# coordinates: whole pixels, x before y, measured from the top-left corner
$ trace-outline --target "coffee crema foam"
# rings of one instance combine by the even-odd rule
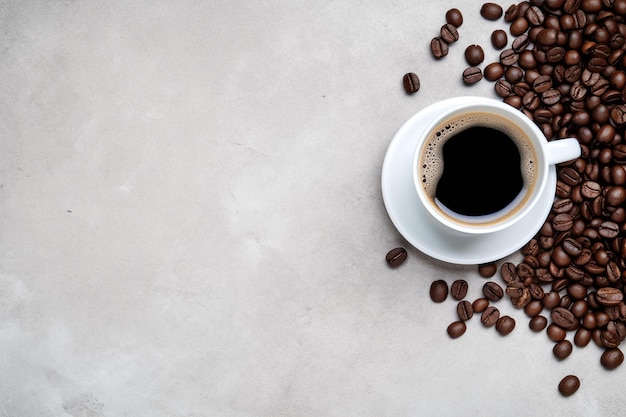
[[[444,172],[443,159],[443,147],[447,140],[459,133],[474,126],[481,126],[495,129],[507,135],[517,146],[520,156],[520,170],[524,183],[520,194],[524,198],[516,198],[516,203],[511,215],[525,203],[536,180],[538,167],[536,161],[536,154],[526,133],[511,121],[497,115],[485,113],[473,112],[458,115],[442,123],[433,130],[422,149],[419,160],[418,172],[422,188],[425,194],[439,211],[447,217],[451,215],[440,209],[435,202],[435,196],[438,183]]]

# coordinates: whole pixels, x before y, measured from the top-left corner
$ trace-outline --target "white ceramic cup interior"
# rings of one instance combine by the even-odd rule
[[[580,145],[575,138],[560,139],[549,142],[535,123],[520,111],[501,101],[480,97],[472,97],[469,103],[465,97],[457,104],[452,104],[433,119],[418,139],[413,162],[413,177],[418,196],[421,202],[435,221],[451,232],[466,234],[483,234],[496,232],[507,228],[524,218],[546,192],[553,194],[556,190],[546,189],[549,171],[553,165],[578,158],[581,153]],[[464,114],[472,113],[490,114],[504,119],[520,129],[528,139],[534,153],[535,177],[533,184],[525,184],[517,197],[506,207],[493,214],[481,216],[466,216],[455,213],[434,201],[433,197],[428,195],[422,185],[420,162],[425,146],[439,127],[446,122]]]

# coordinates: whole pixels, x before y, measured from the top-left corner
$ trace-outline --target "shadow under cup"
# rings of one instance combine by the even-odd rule
[[[538,127],[523,114],[512,108],[501,108],[507,104],[499,103],[495,106],[472,105],[456,110],[451,110],[431,124],[419,141],[414,160],[414,180],[420,199],[430,213],[440,224],[453,231],[474,234],[489,233],[504,229],[521,219],[534,207],[546,186],[548,165],[543,154],[542,140],[547,142]]]

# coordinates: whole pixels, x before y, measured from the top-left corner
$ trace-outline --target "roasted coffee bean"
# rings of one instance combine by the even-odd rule
[[[482,80],[483,76],[481,69],[478,67],[469,67],[464,70],[463,75],[463,82],[467,85],[472,85]]]
[[[466,325],[464,321],[459,320],[452,323],[448,326],[447,331],[448,335],[452,338],[457,338],[461,336],[465,333],[466,329]]]
[[[618,305],[622,302],[624,298],[624,294],[620,289],[613,287],[604,287],[596,290],[596,295],[598,303],[604,306],[611,306]]]
[[[492,306],[488,306],[483,312],[481,316],[481,322],[482,322],[484,326],[489,327],[495,325],[497,321],[500,317],[500,313],[498,309],[496,307]]]
[[[620,344],[620,340],[618,335],[615,331],[611,330],[603,330],[601,333],[601,341],[604,347],[609,348],[615,348]]]
[[[548,75],[541,75],[534,80],[532,85],[533,89],[536,93],[542,93],[548,90],[552,87],[552,78]]]
[[[450,295],[456,300],[462,300],[467,294],[468,289],[468,285],[467,281],[461,279],[459,280],[455,280],[452,284],[450,290]]]
[[[584,295],[583,297],[573,297],[578,299],[574,303],[570,308],[570,310],[575,317],[579,319],[583,318],[588,312],[589,311],[588,304],[584,299]]]
[[[552,225],[555,231],[564,232],[562,231],[567,231],[571,229],[573,225],[573,221],[572,216],[568,213],[562,213],[555,216],[552,221]]]
[[[491,301],[496,301],[501,299],[504,295],[504,291],[501,286],[494,282],[491,281],[484,284],[483,289],[483,293],[486,298]]]
[[[543,308],[543,306],[540,300],[532,300],[524,307],[524,311],[530,318],[534,317],[538,315],[542,312]]]
[[[436,37],[431,40],[431,50],[432,54],[436,59],[440,59],[444,57],[448,54],[449,46],[444,39]]]
[[[531,302],[532,298],[530,294],[530,289],[529,291],[528,287],[524,287],[520,296],[518,297],[511,298],[511,303],[514,307],[519,308],[523,308],[525,307]]]
[[[477,298],[472,304],[473,311],[477,313],[481,313],[484,312],[489,305],[489,300],[485,298]]]
[[[393,249],[388,252],[386,256],[386,260],[389,266],[393,268],[397,267],[403,263],[407,258],[407,252],[403,247],[399,247]]]
[[[544,23],[544,21],[545,17],[543,12],[539,7],[535,6],[531,6],[527,11],[525,15],[525,16],[529,23],[533,26],[538,26]]]
[[[517,18],[510,24],[509,29],[510,33],[514,36],[519,36],[525,33],[528,29],[530,25],[526,18],[522,16],[521,16]]]
[[[407,94],[412,94],[417,92],[420,88],[420,81],[418,77],[415,73],[408,73],[404,75],[403,80],[403,85],[405,90]]]
[[[626,105],[620,104],[621,105],[617,105],[611,110],[610,114],[611,120],[617,127],[623,127],[626,123]]]
[[[558,389],[561,395],[565,397],[568,397],[574,394],[580,387],[580,382],[579,378],[573,375],[567,375],[560,381],[558,385]]]
[[[506,33],[504,30],[498,29],[494,31],[493,31],[491,35],[491,42],[493,47],[498,50],[502,49],[506,46],[508,42],[508,38]]]
[[[523,262],[516,267],[516,272],[518,277],[522,280],[524,280],[528,278],[533,278],[531,277],[535,276],[535,272],[531,266]]]
[[[524,34],[514,39],[512,45],[512,49],[516,52],[520,53],[526,49],[529,46],[530,42],[528,35]]]
[[[509,82],[513,84],[517,83],[523,79],[524,73],[519,67],[515,66],[511,66],[505,70],[505,79]]]
[[[437,303],[444,302],[448,295],[448,286],[445,280],[437,280],[432,282],[430,289],[430,294],[431,300]]]
[[[607,278],[610,282],[614,284],[620,280],[622,274],[620,269],[616,262],[612,261],[606,265],[606,270],[605,268]]]
[[[606,193],[606,202],[609,206],[618,207],[622,205],[626,200],[626,189],[622,186],[611,186]]]
[[[590,342],[592,338],[592,334],[590,330],[584,327],[579,327],[576,331],[574,338],[574,344],[579,347],[583,347],[587,346]]]
[[[449,23],[447,23],[441,27],[440,33],[441,39],[442,39],[449,44],[456,42],[459,38],[459,35],[457,30],[455,26]]]
[[[569,296],[574,300],[581,300],[585,298],[587,294],[587,286],[582,284],[579,282],[573,282],[568,285],[567,290]],[[581,281],[582,279],[575,281]]]
[[[564,198],[566,199],[556,199],[553,204],[552,209],[554,213],[566,213],[570,212],[573,208],[574,206],[572,200],[568,198]]]
[[[476,66],[480,64],[484,61],[484,52],[481,46],[477,45],[469,45],[465,50],[465,58],[468,64],[472,66]]]
[[[550,110],[543,108],[538,108],[540,109],[536,109],[533,113],[533,118],[535,122],[535,123],[540,124],[544,123],[547,124],[552,120],[553,115]]]
[[[446,22],[453,25],[457,28],[461,26],[463,22],[463,18],[462,14],[459,9],[455,8],[452,8],[446,12],[445,19],[446,17]]]
[[[603,367],[609,370],[612,370],[616,368],[621,365],[624,360],[624,356],[620,349],[616,348],[611,349],[607,349],[601,356],[600,361]]]
[[[558,342],[565,339],[566,337],[566,330],[554,323],[551,323],[546,329],[546,333],[549,339],[555,342]]]
[[[495,326],[498,333],[504,336],[510,334],[514,330],[515,326],[515,321],[512,317],[508,316],[500,316],[496,322]]]
[[[516,268],[514,264],[510,262],[506,262],[502,264],[500,271],[501,276],[504,282],[508,284],[509,283],[518,279]]]
[[[494,89],[495,87],[496,94],[502,98],[505,98],[511,95],[513,87],[512,86],[509,82],[503,79],[499,79],[495,84]]]
[[[543,296],[542,302],[545,308],[550,309],[552,309],[558,306],[560,302],[560,298],[561,298],[558,292],[554,291],[550,291]]]
[[[534,282],[533,282],[527,287],[529,292],[532,299],[538,301],[542,299],[545,296],[545,292],[543,288],[538,283]]]
[[[529,325],[530,329],[533,331],[538,332],[542,331],[546,328],[547,324],[547,318],[541,315],[537,315],[530,320]]]
[[[539,31],[537,35],[536,42],[543,47],[547,47],[552,46],[556,44],[558,39],[558,30],[553,28],[546,28]]]
[[[568,265],[565,269],[565,274],[570,280],[575,281],[580,281],[584,278],[585,272],[584,270],[579,267],[575,265]]]
[[[504,20],[509,23],[516,19],[519,15],[520,7],[519,5],[515,3],[510,5],[508,9],[504,12]]]
[[[571,342],[567,340],[563,340],[556,343],[553,348],[553,354],[557,359],[562,360],[566,358],[571,354],[573,350],[573,346]]]
[[[526,243],[522,248],[521,251],[523,255],[528,256],[534,256],[538,255],[539,251],[538,241],[536,239],[532,239]]]
[[[472,305],[473,304],[468,301],[465,300],[460,302],[457,305],[457,314],[460,320],[465,321],[471,319],[473,316],[474,311]]]
[[[598,228],[598,232],[602,237],[607,238],[614,238],[618,236],[620,232],[620,228],[618,224],[610,221],[606,221],[601,223]]]
[[[554,88],[551,88],[541,93],[541,100],[545,105],[550,106],[556,104],[560,101],[561,97],[561,94],[559,90]]]
[[[589,180],[582,182],[581,193],[583,197],[589,199],[593,199],[600,195],[602,188],[597,182]]]
[[[484,278],[489,278],[493,276],[494,276],[497,271],[497,264],[493,262],[487,262],[489,263],[485,263],[478,266],[478,271],[480,276]]]
[[[505,292],[509,297],[514,298],[518,298],[522,296],[525,288],[524,283],[521,281],[513,281],[509,283],[508,284],[505,291]]]
[[[492,81],[496,81],[504,75],[504,67],[501,63],[495,62],[487,65],[484,70],[484,76],[486,80]]]
[[[533,111],[537,109],[541,104],[541,102],[539,96],[533,91],[528,91],[522,98],[522,100],[524,107],[530,111]]]
[[[488,2],[483,4],[480,11],[481,16],[486,19],[494,21],[499,19],[503,14],[503,10],[501,6],[495,3]]]
[[[575,316],[567,309],[563,307],[555,307],[550,314],[552,321],[562,328],[569,330],[573,330],[578,326],[579,322]]]
[[[499,59],[501,64],[505,66],[509,66],[513,65],[518,62],[519,58],[519,54],[512,49],[506,49],[500,53]]]

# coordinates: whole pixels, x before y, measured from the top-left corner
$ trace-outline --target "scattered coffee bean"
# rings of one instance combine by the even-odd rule
[[[465,50],[465,58],[467,62],[471,66],[477,66],[484,61],[484,52],[481,46],[477,45],[469,45]]]
[[[545,329],[547,325],[547,318],[541,315],[539,315],[532,318],[529,323],[529,326],[532,331],[539,332]]]
[[[489,278],[495,275],[497,271],[497,264],[492,262],[488,262],[490,263],[485,263],[478,266],[478,271],[481,277],[488,278]]]
[[[499,19],[503,14],[503,10],[501,6],[495,3],[488,2],[483,4],[480,11],[481,16],[488,20],[494,21]]]
[[[448,45],[442,38],[436,37],[431,40],[431,50],[432,54],[436,59],[440,59],[444,57],[448,54],[448,49],[449,51]]]
[[[493,47],[498,50],[502,49],[507,46],[508,41],[508,37],[505,31],[500,29],[493,31],[491,35],[491,42]]]
[[[462,14],[459,9],[455,8],[452,8],[446,12],[446,22],[453,25],[457,28],[461,26],[463,22],[463,18]]]
[[[489,300],[485,298],[477,298],[472,304],[473,311],[477,313],[481,313],[485,311],[489,305]]]
[[[500,270],[500,274],[504,282],[508,284],[509,283],[518,279],[517,272],[517,270],[514,264],[510,262],[507,262],[503,263]]]
[[[501,286],[494,282],[491,281],[484,284],[483,289],[483,293],[486,298],[491,301],[497,301],[501,299],[504,295],[504,291]]]
[[[484,70],[484,76],[487,80],[491,81],[495,81],[503,76],[505,71],[504,67],[501,63],[495,62],[487,65]]]
[[[468,289],[468,285],[467,281],[463,280],[456,280],[452,283],[450,291],[452,297],[456,300],[462,300],[467,294]]]
[[[558,386],[558,389],[561,394],[566,397],[573,395],[580,387],[580,382],[579,378],[573,375],[568,375],[561,380]]]
[[[553,348],[553,354],[557,359],[562,360],[568,357],[573,351],[573,347],[572,343],[567,340],[563,340],[556,343]]]
[[[565,329],[561,327],[554,323],[548,325],[546,329],[546,333],[549,339],[555,342],[558,342],[565,339],[566,337],[566,333]]]
[[[447,331],[448,335],[452,338],[457,338],[464,334],[466,330],[466,325],[464,321],[459,320],[452,323],[448,326]]]
[[[440,303],[446,300],[449,291],[446,281],[442,280],[436,280],[431,283],[430,294],[431,300],[437,303]]]
[[[496,331],[502,335],[507,335],[513,331],[515,327],[515,321],[512,317],[508,316],[501,316],[496,322],[495,327],[496,325]]]
[[[501,64],[508,67],[509,66],[513,65],[518,62],[519,58],[519,54],[512,49],[505,49],[505,50],[501,52],[499,57],[500,61]]]
[[[462,301],[460,301],[457,305],[457,314],[460,320],[465,321],[471,319],[473,316],[474,311],[472,305],[473,304],[466,300]]]
[[[399,247],[393,249],[388,252],[386,256],[386,260],[389,266],[393,268],[397,267],[403,263],[407,258],[407,252],[403,247]]]
[[[602,366],[609,370],[612,370],[616,368],[621,365],[624,360],[624,355],[619,348],[615,348],[605,350],[601,357],[601,362]]]
[[[476,83],[480,81],[483,77],[481,69],[478,67],[469,67],[463,71],[463,82],[467,85],[471,85]]]
[[[550,314],[552,321],[562,328],[569,330],[573,330],[578,327],[579,321],[573,314],[571,311],[566,308],[562,307],[555,307]]]
[[[403,85],[405,90],[407,94],[412,94],[417,92],[420,88],[420,81],[418,77],[415,73],[408,73],[404,75],[403,80]]]
[[[455,42],[459,39],[459,35],[457,30],[455,26],[451,24],[447,23],[441,27],[440,33],[441,39],[442,39],[449,44],[451,44]]]
[[[483,312],[481,316],[481,322],[482,322],[484,326],[489,327],[495,325],[500,316],[500,312],[499,311],[496,307],[492,306],[488,306]]]

